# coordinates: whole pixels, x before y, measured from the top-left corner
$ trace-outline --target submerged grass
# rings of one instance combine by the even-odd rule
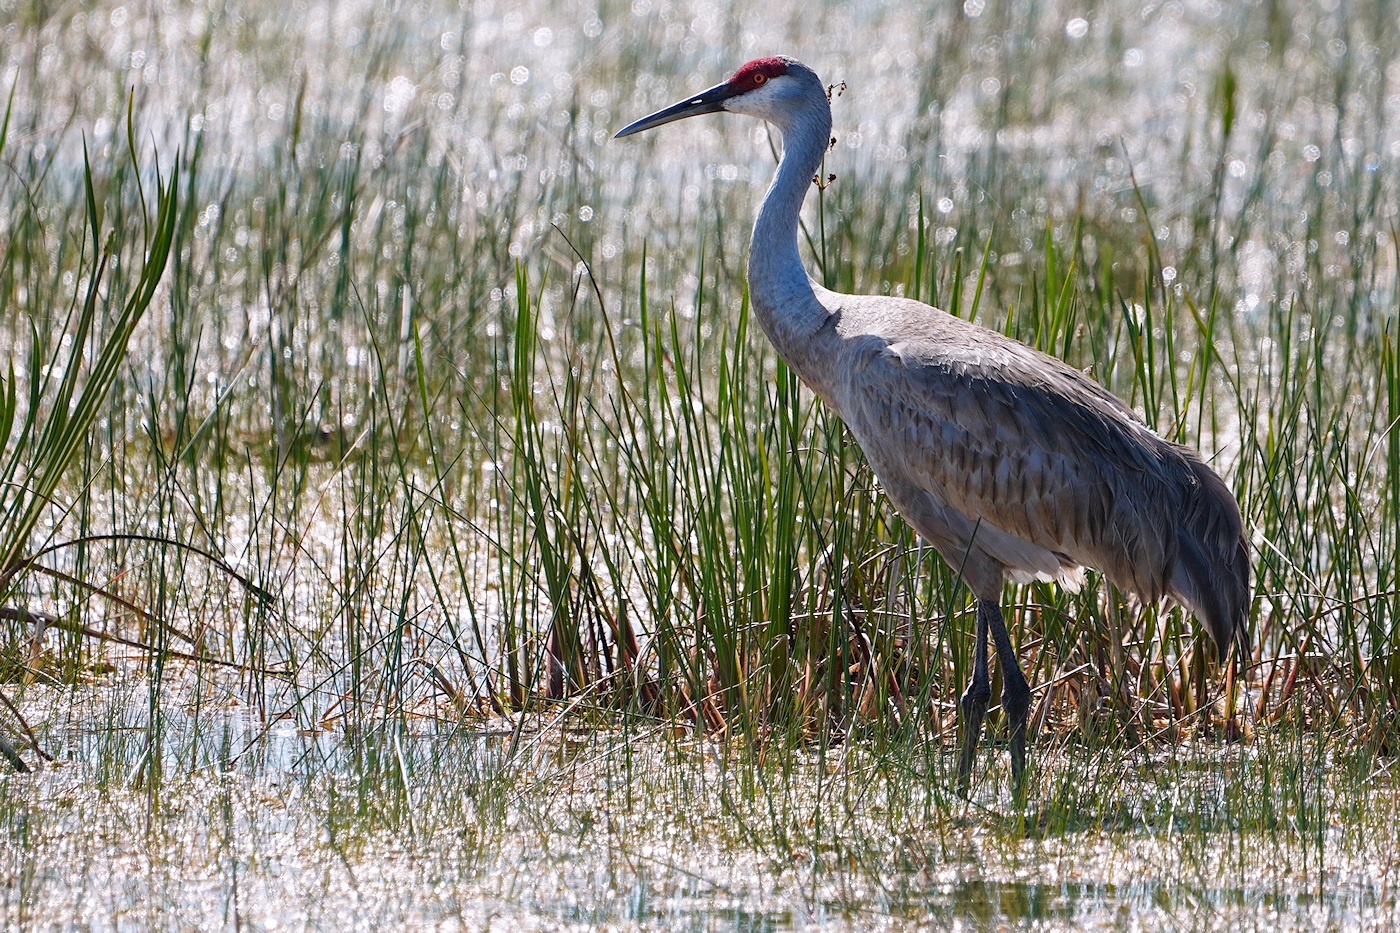
[[[8,832],[21,854],[4,902],[10,919],[45,925],[32,905],[69,901],[83,925],[199,927],[296,923],[337,928],[399,926],[543,928],[614,926],[644,929],[984,927],[1006,922],[1082,929],[1172,925],[1211,929],[1375,928],[1394,921],[1394,904],[1384,883],[1397,843],[1373,811],[1394,806],[1393,790],[1330,787],[1326,776],[1371,767],[1350,757],[1322,755],[1310,741],[1297,748],[1186,745],[1150,755],[1051,751],[1043,764],[1053,775],[1039,812],[1011,814],[958,800],[947,787],[938,749],[855,744],[839,752],[731,758],[713,744],[641,731],[586,728],[512,746],[510,735],[441,737],[409,744],[343,742],[281,734],[261,743],[269,759],[226,772],[206,770],[169,778],[156,798],[122,785],[93,802],[80,776],[60,771],[30,794],[4,790]],[[69,867],[105,865],[113,836],[136,837],[116,888]],[[1282,759],[1301,763],[1297,771],[1271,767]]]
[[[0,913],[12,925],[195,927],[295,921],[320,926],[617,924],[659,928],[1117,924],[1122,911],[1194,928],[1360,926],[1396,921],[1397,529],[1400,525],[1395,56],[1383,2],[1341,12],[1276,2],[1260,16],[1206,5],[1109,6],[1088,20],[1052,4],[793,9],[750,22],[731,9],[568,4],[401,10],[354,4],[260,12],[145,6],[4,10],[14,58],[0,66],[0,91],[13,94],[0,154],[0,297],[6,425],[85,425],[50,472],[28,467],[45,447],[6,431],[4,502],[26,502],[25,521],[6,519],[0,731],[21,759],[57,758],[35,777],[0,779],[7,870]],[[748,223],[771,164],[749,130],[720,117],[626,144],[606,141],[617,125],[775,48],[796,53],[849,86],[836,100],[835,182],[812,196],[808,241],[814,274],[840,290],[912,295],[991,325],[1088,370],[1165,435],[1200,447],[1239,495],[1255,552],[1254,650],[1222,679],[1204,637],[1178,612],[1132,606],[1099,581],[1077,595],[1039,584],[1012,591],[1008,619],[1033,685],[1036,782],[1025,809],[1009,810],[1005,771],[992,751],[972,802],[952,796],[947,748],[970,663],[972,617],[955,575],[896,519],[840,421],[807,394],[752,328],[742,282]],[[70,410],[52,400],[82,377],[92,399]]]

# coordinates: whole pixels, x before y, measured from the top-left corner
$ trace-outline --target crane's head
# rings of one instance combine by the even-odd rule
[[[774,56],[752,60],[744,65],[728,80],[634,122],[617,132],[614,138],[619,138],[694,115],[726,111],[755,116],[780,125],[803,104],[826,103],[824,91],[818,77],[810,68],[791,58]]]

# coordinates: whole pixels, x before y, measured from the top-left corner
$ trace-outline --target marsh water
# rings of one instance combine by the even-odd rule
[[[1304,748],[1314,772],[1297,784],[1268,775],[1268,760],[1287,751],[1203,745],[1122,757],[1070,748],[1040,751],[1034,764],[1047,789],[1030,808],[1012,806],[1001,774],[964,801],[947,790],[952,766],[938,750],[858,746],[815,750],[775,765],[736,758],[715,742],[654,727],[633,733],[510,722],[417,735],[351,737],[263,727],[243,713],[210,718],[202,744],[189,721],[170,717],[168,743],[187,752],[171,758],[156,786],[130,780],[144,737],[72,737],[67,761],[3,785],[8,880],[2,901],[7,923],[21,929],[679,929],[712,930],[986,928],[1145,929],[1377,929],[1394,923],[1396,906],[1387,875],[1396,851],[1394,781],[1377,774],[1359,811],[1331,785],[1332,762]],[[1269,819],[1253,810],[1265,794],[1278,797]]]

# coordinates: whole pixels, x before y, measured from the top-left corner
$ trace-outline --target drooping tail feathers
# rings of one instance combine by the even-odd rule
[[[1196,483],[1187,496],[1177,535],[1177,562],[1169,587],[1171,596],[1192,610],[1211,636],[1222,662],[1232,642],[1238,644],[1241,657],[1246,656],[1250,646],[1247,628],[1251,597],[1249,556],[1240,511],[1233,495],[1220,477],[1196,457],[1188,457]]]

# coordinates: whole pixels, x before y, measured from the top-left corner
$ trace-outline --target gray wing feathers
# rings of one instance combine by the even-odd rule
[[[1222,648],[1241,632],[1248,605],[1248,564],[1238,510],[1226,486],[1191,450],[1157,438],[1116,398],[1064,363],[990,332],[959,325],[957,343],[919,339],[895,343],[873,337],[853,341],[842,413],[901,512],[957,567],[988,558],[1016,580],[1037,575],[1073,579],[1082,565],[1099,568],[1119,587],[1152,602],[1171,595],[1197,612]],[[931,498],[932,503],[914,503],[915,489]]]
[[[1206,626],[1222,660],[1231,642],[1237,643],[1243,656],[1249,648],[1247,624],[1251,599],[1247,543],[1243,535],[1243,523],[1235,499],[1219,476],[1197,459],[1193,464],[1199,491],[1191,500],[1177,531],[1179,555],[1171,583],[1171,594],[1194,611]]]

